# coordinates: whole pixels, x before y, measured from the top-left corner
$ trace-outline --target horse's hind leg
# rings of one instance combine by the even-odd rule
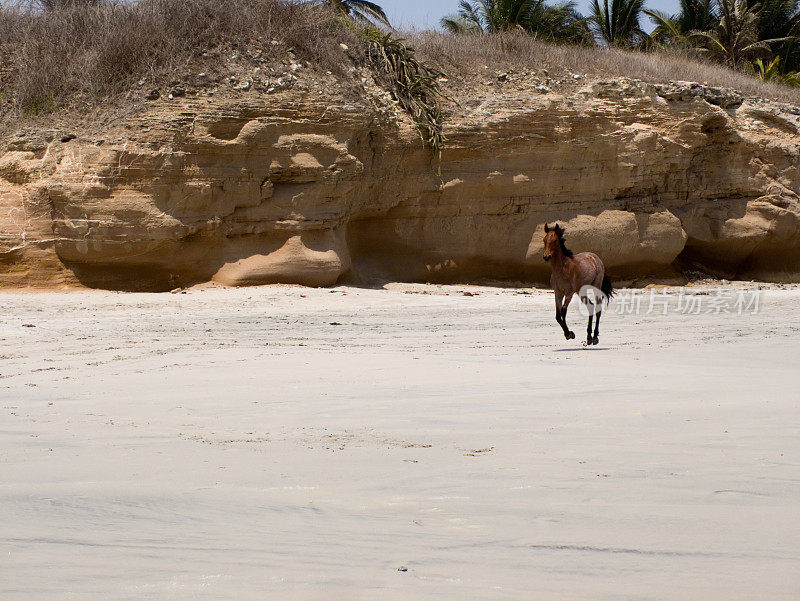
[[[594,335],[591,342],[589,344],[597,345],[599,341],[599,327],[600,319],[602,311],[598,309],[596,316]],[[591,316],[590,318],[590,326],[591,324]]]
[[[593,305],[587,302],[587,307],[589,311],[588,323],[587,330],[587,345],[592,345],[593,343],[592,331],[593,313]]]

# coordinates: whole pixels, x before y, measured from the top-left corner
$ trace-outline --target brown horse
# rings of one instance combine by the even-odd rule
[[[589,308],[589,317],[587,331],[587,345],[598,345],[599,326],[603,297],[608,303],[614,291],[610,280],[605,274],[604,264],[596,254],[589,252],[574,254],[565,246],[564,229],[557,224],[552,228],[545,224],[544,250],[544,260],[551,263],[551,284],[555,293],[556,319],[562,328],[566,339],[574,339],[576,334],[568,329],[566,321],[567,309],[574,293],[579,294],[580,300]],[[594,334],[592,334],[593,315],[596,315]]]

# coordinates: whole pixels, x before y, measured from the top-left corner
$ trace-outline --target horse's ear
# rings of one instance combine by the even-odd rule
[[[550,231],[550,229],[548,223],[546,223],[544,229],[545,233],[549,233]]]
[[[555,232],[559,235],[563,234],[564,233],[564,229],[562,228],[556,223],[554,229]]]

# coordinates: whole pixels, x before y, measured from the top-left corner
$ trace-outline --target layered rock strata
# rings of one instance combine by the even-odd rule
[[[658,86],[631,80],[592,81],[560,92],[533,93],[496,90],[448,109],[445,132],[448,140],[439,162],[421,143],[412,123],[393,103],[370,96],[347,102],[335,95],[292,88],[273,95],[241,94],[156,101],[121,124],[100,132],[22,130],[0,142],[0,284],[43,286],[79,284],[118,289],[162,290],[209,280],[235,285],[283,282],[322,286],[342,281],[471,281],[480,278],[544,281],[547,275],[541,244],[544,222],[564,224],[572,250],[592,250],[601,256],[613,278],[671,277],[689,265],[726,277],[797,281],[800,277],[800,111],[795,107],[741,96],[734,91],[680,82]]]

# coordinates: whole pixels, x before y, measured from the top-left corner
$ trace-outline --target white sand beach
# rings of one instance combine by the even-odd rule
[[[650,307],[646,295],[639,314],[620,314],[613,305],[603,314],[598,347],[582,348],[587,323],[574,307],[567,319],[578,338],[566,342],[553,317],[553,294],[543,290],[399,285],[386,289],[267,287],[235,289],[198,288],[181,295],[98,292],[0,293],[0,598],[4,600],[122,599],[351,600],[798,600],[800,592],[800,287],[760,291],[758,312],[712,312],[713,289],[689,288],[706,302],[698,315]]]

